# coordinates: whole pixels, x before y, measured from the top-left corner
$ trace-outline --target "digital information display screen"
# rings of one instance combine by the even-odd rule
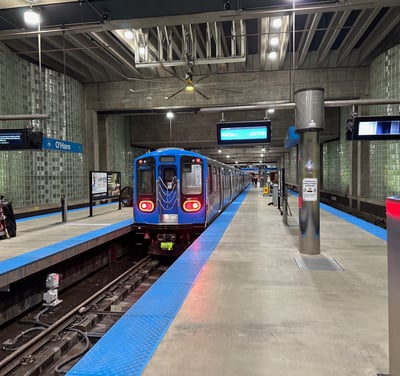
[[[26,128],[20,129],[0,129],[0,150],[9,150],[7,151],[15,150],[42,149],[42,140],[43,136],[42,132],[35,132],[30,129]]]
[[[1,130],[0,133],[0,145],[5,146],[17,145],[21,145],[24,141],[25,140],[24,136],[24,132],[15,130],[14,131],[10,130]]]
[[[218,144],[226,145],[233,144],[263,143],[268,143],[271,141],[270,124],[270,120],[264,120],[262,121],[236,122],[222,122],[217,124],[217,140]]]
[[[355,117],[354,120],[352,139],[355,140],[379,140],[400,139],[400,116],[368,116],[364,117]]]

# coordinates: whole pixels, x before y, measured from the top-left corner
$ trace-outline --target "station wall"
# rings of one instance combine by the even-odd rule
[[[86,142],[84,127],[84,90],[83,85],[73,79],[45,68],[41,69],[42,84],[40,88],[39,67],[20,58],[7,49],[4,45],[0,43],[0,114],[18,114],[45,113],[50,115],[49,119],[38,121],[0,121],[0,128],[22,128],[31,127],[35,130],[43,131],[45,137],[83,143],[83,153],[75,153],[45,150],[0,151],[0,194],[13,203],[13,209],[45,207],[55,203],[59,204],[61,195],[65,194],[69,201],[79,201],[87,196],[87,184],[81,184],[87,181],[87,155],[85,151]]]

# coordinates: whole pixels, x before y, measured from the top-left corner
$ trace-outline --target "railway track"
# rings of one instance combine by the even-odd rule
[[[68,303],[68,309],[66,313],[61,310],[46,307],[32,313],[19,322],[28,325],[26,329],[5,340],[2,345],[2,355],[0,359],[0,376],[9,376],[59,375],[65,373],[118,319],[123,313],[127,311],[167,268],[156,261],[147,256],[87,298],[79,303]]]

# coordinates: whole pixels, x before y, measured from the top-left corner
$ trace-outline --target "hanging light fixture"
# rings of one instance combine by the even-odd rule
[[[27,0],[27,1],[30,5],[30,9],[25,12],[24,15],[24,20],[27,25],[31,27],[37,26],[40,22],[40,14],[37,12],[33,10],[32,5],[35,1],[36,0]]]

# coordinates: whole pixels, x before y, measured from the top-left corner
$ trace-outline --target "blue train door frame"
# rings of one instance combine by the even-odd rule
[[[176,166],[171,164],[160,164],[158,172],[158,198],[160,214],[160,222],[167,222],[174,221],[177,216],[178,212],[178,183]]]

